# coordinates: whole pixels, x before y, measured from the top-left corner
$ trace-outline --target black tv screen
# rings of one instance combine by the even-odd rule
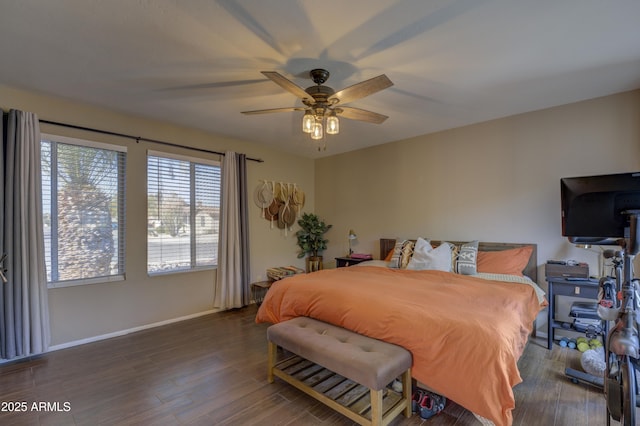
[[[607,239],[616,239],[628,237],[629,220],[627,215],[623,214],[624,210],[640,209],[640,172],[578,177],[561,178],[562,235],[568,237],[571,242],[576,243],[607,244]]]

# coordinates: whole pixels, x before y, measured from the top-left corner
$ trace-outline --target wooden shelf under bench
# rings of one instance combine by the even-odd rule
[[[287,354],[286,358],[276,363],[273,374],[322,402],[326,405],[356,421],[359,416],[371,421],[371,406],[370,389],[366,387],[299,356],[283,351]],[[383,392],[382,404],[383,418],[391,420],[396,416],[389,417],[390,410],[401,410],[402,395],[386,387]]]

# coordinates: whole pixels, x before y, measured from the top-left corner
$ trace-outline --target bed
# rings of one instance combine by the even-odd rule
[[[546,304],[542,290],[535,283],[537,276],[537,254],[535,244],[476,243],[476,274],[471,275],[430,269],[406,269],[422,250],[407,254],[402,247],[412,241],[415,249],[421,239],[398,241],[383,238],[380,242],[380,258],[384,259],[388,253],[403,257],[406,262],[398,268],[390,268],[391,261],[366,262],[347,268],[329,269],[287,278],[273,284],[256,314],[256,322],[276,323],[301,316],[305,316],[340,326],[364,335],[399,345],[409,350],[413,357],[412,375],[418,382],[499,426],[512,424],[512,411],[515,405],[512,388],[522,380],[516,365],[532,331],[536,315]],[[508,265],[514,252],[519,252],[518,264],[519,274],[505,274],[487,270],[486,258]],[[453,270],[457,258],[463,258],[463,242],[446,242],[449,247],[457,247],[450,256]],[[443,243],[431,241],[432,250],[444,248]]]

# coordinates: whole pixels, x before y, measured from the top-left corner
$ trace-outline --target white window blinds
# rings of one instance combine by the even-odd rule
[[[62,137],[44,135],[41,144],[43,217],[47,279],[50,286],[67,285],[71,282],[78,284],[122,279],[125,272],[125,180],[126,148],[118,146]]]
[[[147,268],[149,274],[187,270],[203,267],[214,267],[217,263],[218,237],[220,210],[220,168],[219,163],[188,157],[149,151],[147,159],[147,180],[148,226],[147,238],[148,254]]]

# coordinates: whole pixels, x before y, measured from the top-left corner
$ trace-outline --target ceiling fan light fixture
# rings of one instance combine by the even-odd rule
[[[326,120],[326,133],[331,135],[335,135],[339,133],[339,121],[335,111],[331,111],[329,115]]]
[[[313,129],[311,133],[311,139],[315,140],[319,140],[322,139],[323,135],[323,127],[321,122],[319,121],[315,121],[313,127]]]
[[[311,110],[306,110],[303,117],[302,124],[302,131],[305,133],[312,133],[315,122],[315,118]]]
[[[262,71],[263,75],[302,101],[303,106],[245,111],[241,113],[250,115],[257,114],[300,111],[304,111],[302,122],[302,132],[310,135],[311,139],[318,142],[318,150],[326,150],[325,134],[330,135],[340,134],[338,114],[347,119],[379,124],[385,121],[388,117],[374,112],[343,105],[373,94],[394,85],[387,76],[383,74],[352,85],[338,91],[324,85],[331,74],[326,70],[318,68],[310,71],[310,76],[315,85],[307,88],[303,88],[276,71]]]

